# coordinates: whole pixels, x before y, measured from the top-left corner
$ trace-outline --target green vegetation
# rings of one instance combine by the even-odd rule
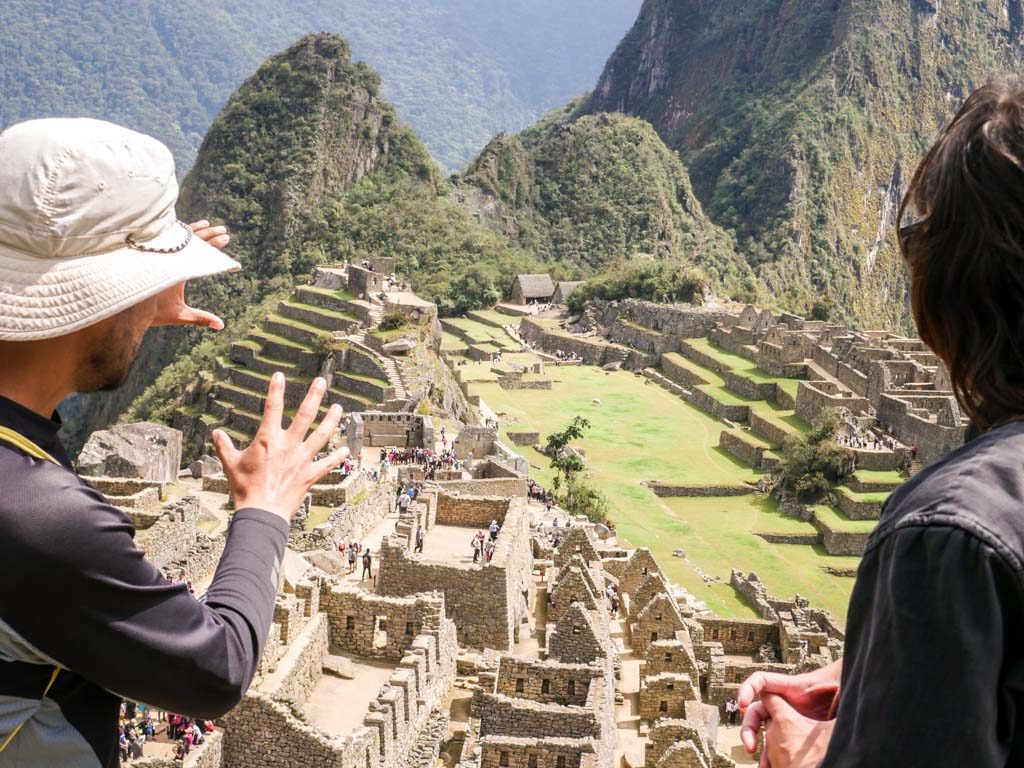
[[[392,331],[406,329],[409,325],[409,319],[403,312],[391,312],[383,317],[377,328],[383,331]]]
[[[1019,14],[1000,15],[981,4],[955,4],[955,10],[924,2],[807,0],[792,14],[777,4],[744,1],[648,0],[584,106],[587,113],[620,111],[648,119],[689,168],[695,190],[711,220],[735,234],[738,248],[787,308],[839,320],[851,319],[894,327],[906,320],[905,281],[891,218],[907,181],[940,127],[953,116],[968,93],[995,73],[1020,71]]]
[[[571,121],[574,103],[519,135],[498,135],[467,169],[463,181],[485,194],[486,206],[466,192],[468,207],[478,206],[497,229],[550,266],[561,266],[564,272],[588,278],[614,265],[615,275],[603,283],[610,294],[653,296],[657,293],[689,293],[706,281],[733,291],[754,292],[755,282],[747,264],[736,254],[731,239],[705,217],[679,157],[665,146],[647,122],[615,114],[587,116]],[[667,268],[652,264],[646,271],[629,262],[643,255],[670,264]]]
[[[833,409],[822,411],[809,434],[791,434],[784,440],[780,482],[783,489],[803,501],[816,500],[829,491],[833,484],[839,483],[853,471],[854,457],[853,450],[837,444],[834,440],[840,425],[839,416]]]
[[[552,481],[558,503],[572,515],[583,515],[592,522],[605,522],[608,518],[608,500],[588,482],[584,462],[579,453],[572,449],[571,443],[582,438],[590,427],[590,423],[584,418],[577,416],[562,430],[548,435],[545,451],[550,458],[550,467],[555,473]]]
[[[571,294],[567,302],[570,310],[575,313],[581,312],[589,301],[595,298],[607,300],[620,300],[626,298],[636,298],[654,301],[681,301],[688,302],[700,297],[703,289],[709,287],[709,280],[699,269],[680,265],[672,262],[638,257],[625,262],[618,262],[599,275],[586,281]]]
[[[548,369],[555,381],[551,390],[503,390],[495,383],[475,383],[469,388],[501,416],[501,436],[507,440],[507,431],[538,431],[548,434],[551,414],[578,414],[591,425],[584,435],[572,443],[583,453],[590,485],[608,499],[609,513],[620,535],[632,545],[650,547],[669,576],[723,615],[753,616],[751,608],[740,601],[728,583],[730,567],[756,571],[774,594],[789,595],[798,592],[830,610],[842,622],[853,581],[822,573],[822,566],[855,567],[858,558],[828,556],[822,549],[808,545],[770,543],[753,534],[760,532],[815,534],[812,525],[780,515],[774,500],[759,495],[701,498],[659,498],[640,483],[645,479],[688,485],[736,485],[759,480],[760,474],[716,446],[725,425],[692,407],[675,395],[627,372],[605,372],[589,366]],[[551,488],[555,473],[548,458],[529,447],[515,448],[530,462],[532,477]],[[473,380],[488,364],[472,363],[457,368],[464,380]],[[719,580],[706,585],[690,563]],[[684,549],[689,562],[671,556],[675,549]]]

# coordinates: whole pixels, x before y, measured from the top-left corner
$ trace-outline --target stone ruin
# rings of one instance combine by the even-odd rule
[[[879,433],[895,438],[896,449],[884,451],[858,451],[858,468],[873,470],[892,470],[902,467],[911,448],[916,446],[922,466],[932,462],[962,444],[968,423],[955,399],[947,370],[921,340],[879,330],[856,330],[832,323],[811,320],[789,313],[734,304],[696,306],[627,299],[615,302],[595,301],[589,312],[592,322],[586,334],[548,334],[528,318],[523,321],[523,333],[541,350],[551,354],[557,348],[579,348],[585,362],[601,365],[613,347],[619,350],[624,367],[648,372],[660,365],[665,376],[648,376],[676,391],[688,373],[672,370],[664,355],[682,350],[685,355],[723,374],[729,387],[748,398],[789,401],[785,393],[774,393],[774,384],[755,385],[722,369],[713,359],[705,359],[685,343],[690,339],[707,338],[726,351],[741,356],[772,376],[801,379],[794,402],[783,403],[809,423],[825,408],[839,409],[850,417],[851,427],[874,428],[877,420]],[[696,395],[686,398],[715,417],[745,423],[750,418],[743,407],[727,407]],[[756,467],[763,464],[760,455],[747,457]]]
[[[753,574],[733,573],[733,585],[759,611],[759,620],[724,619],[694,609],[695,601],[669,582],[649,549],[622,550],[598,527],[578,519],[553,547],[537,528],[544,507],[526,500],[526,478],[504,464],[506,475],[479,477],[468,468],[424,487],[408,511],[396,512],[389,484],[375,482],[361,469],[344,479],[335,474],[311,491],[311,501],[334,508],[326,522],[309,531],[297,523],[289,540],[269,639],[254,682],[240,704],[217,723],[218,729],[186,759],[187,768],[305,768],[314,764],[342,768],[434,768],[441,764],[466,768],[575,768],[581,767],[724,768],[735,764],[718,746],[717,734],[726,699],[735,695],[739,681],[757,669],[794,673],[829,663],[840,653],[842,634],[829,615],[798,597],[787,602],[771,596]],[[170,579],[191,579],[199,594],[209,582],[222,550],[230,502],[226,479],[209,460],[196,472],[182,470],[174,483],[123,477],[92,477],[88,480],[123,510],[135,526],[137,543]],[[381,532],[373,578],[361,582],[348,574],[337,544]],[[492,431],[474,430],[456,438],[501,462],[502,450]],[[490,559],[473,562],[469,542],[494,521],[500,526]],[[622,599],[618,614],[610,615],[606,589],[615,584]],[[172,760],[146,757],[137,765],[170,768]],[[387,421],[394,435],[416,420]],[[427,548],[416,552],[416,530],[424,530]],[[121,466],[103,458],[99,466]]]

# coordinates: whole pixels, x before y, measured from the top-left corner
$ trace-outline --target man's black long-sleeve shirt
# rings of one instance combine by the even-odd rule
[[[64,465],[32,458],[6,443],[0,443],[0,744],[22,722],[21,729],[0,756],[0,766],[108,767],[117,765],[117,719],[121,697],[192,716],[217,717],[235,705],[251,682],[270,628],[278,575],[289,528],[283,519],[260,509],[241,509],[234,516],[224,553],[203,604],[197,601],[183,584],[170,584],[134,544],[130,519],[74,474],[57,436],[59,420],[48,420],[0,396],[0,423],[27,437]],[[62,668],[52,688],[42,696],[55,665]]]
[[[850,604],[838,718],[823,768],[970,766],[980,768],[1024,765],[1024,424],[1017,422],[986,432],[899,488],[890,498],[865,551]]]

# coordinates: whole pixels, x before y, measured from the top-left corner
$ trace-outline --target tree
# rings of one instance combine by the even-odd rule
[[[781,485],[784,490],[793,494],[802,501],[815,501],[828,492],[832,484],[838,484],[854,470],[854,455],[851,450],[835,443],[834,439],[840,427],[839,415],[833,409],[826,409],[816,419],[811,431],[806,435],[789,435],[783,443],[783,459],[781,465]]]
[[[572,515],[584,515],[592,522],[604,522],[608,515],[608,502],[606,497],[588,483],[588,476],[584,473],[585,465],[580,454],[571,448],[571,442],[582,438],[591,425],[586,418],[576,415],[566,428],[549,436],[545,451],[551,460],[551,466],[556,472],[553,482],[557,502]]]

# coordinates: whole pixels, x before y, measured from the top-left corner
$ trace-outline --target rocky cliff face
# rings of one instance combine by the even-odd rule
[[[687,171],[676,154],[665,145],[647,122],[618,114],[587,115],[574,119],[572,105],[521,134],[497,136],[467,170],[463,181],[478,195],[469,197],[470,203],[522,247],[534,252],[547,265],[559,265],[582,276],[592,275],[613,264],[642,253],[706,270],[717,284],[738,290],[753,277],[748,265],[736,255],[731,238],[705,216],[701,203],[694,194]]]
[[[921,155],[971,90],[998,73],[1021,71],[1024,16],[1021,0],[749,0],[646,0],[636,23],[610,59],[584,110],[591,112],[619,111],[649,119],[666,143],[679,152],[690,171],[695,191],[712,220],[736,233],[739,248],[766,286],[791,308],[807,312],[821,295],[834,298],[834,315],[867,323],[899,324],[906,319],[906,287],[892,228],[899,199]]]

